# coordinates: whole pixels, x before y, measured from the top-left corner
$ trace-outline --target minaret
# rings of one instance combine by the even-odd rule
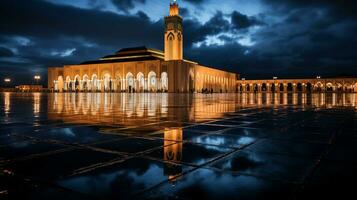
[[[165,36],[164,41],[165,47],[164,51],[165,55],[165,61],[176,60],[182,60],[183,58],[183,39],[182,28],[183,20],[181,16],[179,16],[179,7],[175,0],[174,1],[174,2],[170,4],[170,15],[166,17],[165,18]]]

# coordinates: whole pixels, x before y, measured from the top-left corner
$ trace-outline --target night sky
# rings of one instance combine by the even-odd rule
[[[297,77],[357,76],[357,0],[351,0],[178,0],[184,20],[184,54],[186,59],[191,59],[205,65],[240,73],[245,78]],[[40,74],[46,82],[47,67],[78,63],[89,60],[93,60],[112,53],[124,47],[145,46],[163,50],[163,16],[168,14],[170,0],[0,0],[0,76],[2,85],[4,77],[11,77],[16,84],[33,82],[33,75]]]

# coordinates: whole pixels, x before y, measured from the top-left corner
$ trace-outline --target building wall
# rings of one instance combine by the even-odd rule
[[[330,78],[326,79],[292,79],[270,80],[238,80],[237,83],[238,91],[243,92],[329,92],[327,91],[334,92],[357,92],[357,78]]]
[[[233,92],[237,89],[235,84],[236,78],[235,74],[226,72],[219,70],[198,65],[194,63],[181,60],[173,61],[164,61],[157,60],[153,61],[131,62],[102,64],[76,65],[65,66],[62,68],[48,68],[48,81],[49,88],[58,91],[100,91],[129,92],[130,89],[135,89],[131,92],[157,91],[178,92],[188,93],[186,92],[201,92],[204,90],[216,92]],[[130,77],[132,77],[134,84],[130,84]],[[152,79],[156,79],[156,83],[152,83]]]
[[[235,92],[236,90],[236,84],[237,76],[236,74],[203,66],[197,65],[195,68],[195,88],[200,91],[205,90],[213,90],[213,92]]]

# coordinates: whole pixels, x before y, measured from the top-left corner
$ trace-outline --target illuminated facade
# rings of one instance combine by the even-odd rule
[[[183,20],[179,13],[179,5],[175,2],[170,4],[170,14],[165,19],[164,52],[157,50],[144,47],[130,48],[121,49],[113,55],[106,56],[98,60],[85,62],[78,65],[70,65],[62,67],[52,67],[48,69],[48,87],[54,91],[61,92],[161,92],[236,92],[237,74],[199,65],[198,63],[183,59]]]

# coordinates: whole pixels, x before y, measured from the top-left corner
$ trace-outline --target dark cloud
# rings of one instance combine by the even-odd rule
[[[0,57],[10,57],[14,55],[14,53],[9,49],[2,47],[0,47]]]
[[[145,0],[111,0],[113,4],[118,8],[116,9],[123,11],[127,13],[130,9],[134,8],[136,2],[137,3],[144,3],[147,1]]]
[[[206,37],[211,35],[215,35],[226,31],[229,31],[231,27],[230,22],[226,19],[224,18],[224,14],[221,12],[217,12],[210,20],[203,24],[196,20],[185,20],[184,22],[185,36],[184,38],[186,47],[191,48],[193,44],[193,43],[205,40]]]
[[[204,2],[206,1],[204,0],[184,0],[184,1],[194,4],[198,5],[203,3]]]
[[[313,8],[328,8],[334,11],[332,12],[341,16],[352,16],[350,15],[356,16],[357,12],[357,1],[353,0],[299,0],[263,0],[266,4],[272,6],[276,12],[278,10],[294,9],[298,9],[304,7],[304,8],[308,7]]]
[[[254,17],[248,17],[248,16],[241,13],[237,11],[234,11],[231,15],[231,22],[234,28],[239,29],[249,28],[249,27],[257,25],[262,25],[263,23],[258,20]]]

